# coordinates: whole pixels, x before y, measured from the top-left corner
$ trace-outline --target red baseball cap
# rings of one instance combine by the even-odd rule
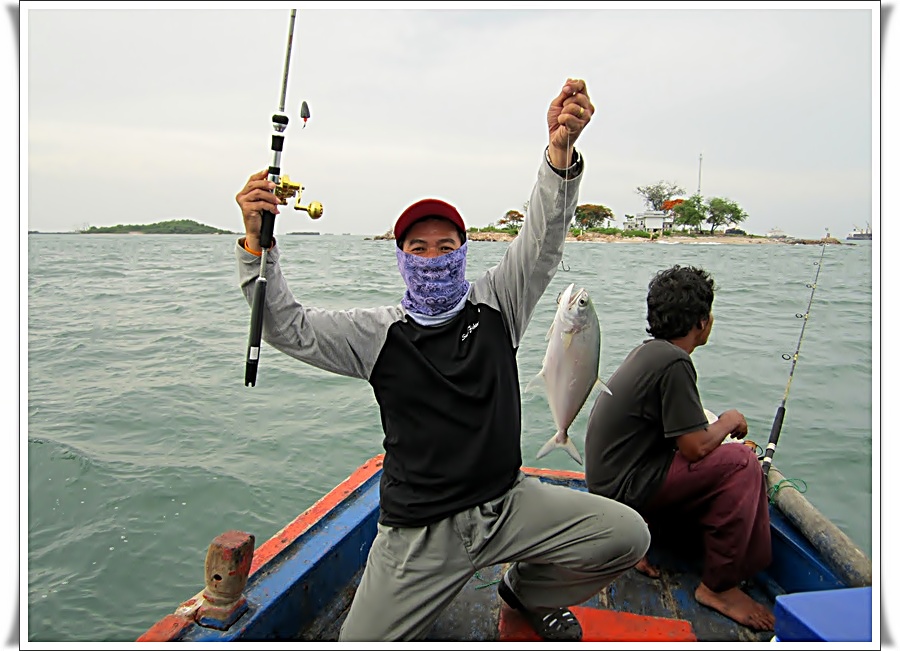
[[[396,221],[394,228],[395,239],[399,242],[403,237],[408,229],[416,222],[426,217],[439,217],[449,220],[465,234],[466,229],[463,219],[455,207],[438,199],[429,198],[418,201],[406,208]]]

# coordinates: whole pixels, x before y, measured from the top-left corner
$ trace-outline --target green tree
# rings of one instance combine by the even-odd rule
[[[663,210],[663,204],[676,196],[686,194],[685,190],[675,184],[664,181],[661,181],[653,185],[643,186],[637,186],[636,192],[644,198],[645,205],[652,210],[660,211]]]
[[[701,225],[707,216],[707,208],[703,202],[702,196],[698,194],[694,194],[688,199],[673,207],[672,211],[675,215],[674,222],[676,224],[690,227],[693,230],[700,230]]]
[[[574,219],[574,225],[582,229],[597,228],[602,228],[606,220],[615,220],[614,215],[612,210],[604,205],[582,204],[576,207]]]
[[[514,210],[510,210],[505,213],[505,215],[498,220],[497,225],[500,228],[521,228],[525,218],[521,212]]]
[[[719,197],[715,197],[710,199],[706,207],[707,211],[706,221],[710,226],[710,235],[714,234],[716,227],[742,223],[748,216],[744,210],[736,203],[727,199]]]

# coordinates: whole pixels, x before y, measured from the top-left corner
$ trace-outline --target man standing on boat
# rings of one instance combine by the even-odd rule
[[[412,204],[398,217],[394,230],[398,265],[407,289],[399,305],[341,311],[305,307],[294,298],[283,276],[275,243],[267,255],[267,289],[263,339],[288,355],[325,370],[369,381],[380,408],[385,447],[378,528],[361,582],[340,633],[341,641],[424,639],[438,615],[480,568],[512,562],[498,589],[501,598],[525,617],[546,640],[581,640],[582,630],[569,608],[590,598],[642,558],[649,546],[649,531],[639,513],[613,500],[544,483],[521,472],[521,411],[516,352],[534,309],[560,264],[566,232],[575,210],[584,162],[573,146],[595,112],[583,81],[569,78],[547,111],[549,143],[542,156],[523,227],[498,264],[470,283],[465,277],[467,247],[465,222],[454,206],[431,197]],[[259,270],[261,211],[278,212],[272,185],[262,171],[252,176],[236,198],[243,215],[246,237],[238,240],[236,251],[241,286],[249,303]]]
[[[637,509],[657,532],[666,532],[683,539],[687,525],[699,525],[702,534],[704,559],[702,579],[694,594],[697,600],[742,624],[760,630],[773,630],[774,614],[741,590],[740,584],[771,563],[770,527],[765,477],[753,449],[743,444],[722,444],[726,438],[743,439],[749,431],[744,416],[734,408],[724,412],[711,424],[701,404],[691,353],[707,342],[713,323],[714,280],[701,268],[676,266],[658,273],[650,283],[647,299],[647,332],[654,337],[633,349],[607,383],[613,395],[599,394],[591,411],[585,442],[585,472],[589,490]],[[643,558],[636,569],[656,578],[659,572]]]

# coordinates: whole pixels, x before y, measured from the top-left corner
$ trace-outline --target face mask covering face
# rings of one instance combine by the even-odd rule
[[[470,284],[465,278],[467,242],[451,253],[432,258],[427,258],[406,253],[397,247],[396,252],[400,274],[408,287],[400,304],[408,311],[431,316],[437,315],[447,311],[456,306],[467,293]]]

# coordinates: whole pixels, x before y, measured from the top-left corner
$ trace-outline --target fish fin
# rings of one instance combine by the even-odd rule
[[[530,380],[524,389],[522,393],[528,393],[532,390],[541,382],[543,382],[543,367],[540,372]]]
[[[560,335],[563,345],[563,350],[567,350],[571,344],[573,337],[573,332],[564,332]]]
[[[591,393],[596,389],[600,389],[601,393],[605,392],[612,395],[612,393],[608,386],[603,382],[603,380],[598,377],[593,386],[592,385]]]
[[[601,380],[603,379],[598,378],[593,388],[601,387],[602,392],[608,393],[608,394],[612,395],[612,393],[608,386]]]
[[[551,338],[554,331],[555,323],[555,319],[551,324],[546,335],[545,340],[549,341]]]
[[[579,465],[583,465],[582,457],[571,439],[565,433],[557,432],[542,446],[536,456],[539,459],[545,456],[555,449],[560,448],[564,449]],[[561,438],[565,442],[560,442]]]

